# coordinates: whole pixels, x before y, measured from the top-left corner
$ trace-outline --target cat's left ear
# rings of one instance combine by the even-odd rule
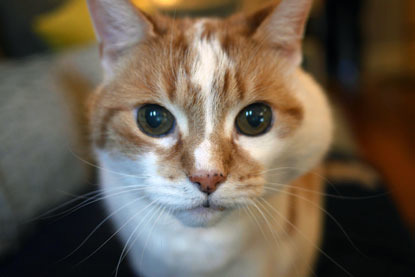
[[[254,19],[259,25],[254,34],[254,38],[266,43],[270,44],[282,51],[283,55],[287,58],[290,64],[296,67],[300,65],[302,60],[302,51],[301,47],[304,34],[305,26],[312,4],[313,0],[281,0],[278,5],[271,5],[259,11],[256,14],[252,15],[258,17]],[[259,15],[260,20],[257,20]]]
[[[87,0],[97,39],[100,45],[100,50],[101,60],[105,75],[105,78],[111,78],[116,70],[117,64],[124,53],[132,46],[142,41],[150,36],[154,35],[154,26],[150,19],[150,17],[139,10],[128,0]]]

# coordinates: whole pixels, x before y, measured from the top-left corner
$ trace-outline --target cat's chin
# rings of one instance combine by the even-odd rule
[[[221,208],[205,207],[202,206],[194,208],[185,210],[177,211],[174,214],[178,220],[182,222],[186,226],[195,228],[199,227],[209,227],[214,225],[220,221],[225,215],[227,211]]]

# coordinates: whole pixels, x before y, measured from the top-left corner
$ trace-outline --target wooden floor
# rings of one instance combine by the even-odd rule
[[[340,96],[341,100],[345,107],[355,135],[360,153],[364,158],[377,168],[389,185],[389,189],[395,200],[404,219],[413,230],[415,230],[415,80],[408,80],[377,81],[363,86],[362,90],[356,96]]]

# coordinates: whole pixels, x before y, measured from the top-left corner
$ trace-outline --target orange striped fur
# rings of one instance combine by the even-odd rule
[[[319,241],[321,210],[321,179],[310,173],[318,164],[328,149],[331,138],[330,113],[323,94],[312,78],[301,70],[301,41],[305,23],[312,0],[284,0],[279,4],[269,5],[252,14],[238,14],[225,19],[212,18],[174,19],[160,15],[147,15],[137,10],[126,0],[88,0],[91,13],[100,46],[105,79],[89,101],[91,138],[101,168],[100,177],[102,187],[108,196],[107,205],[110,210],[122,210],[114,219],[116,226],[124,226],[120,233],[121,239],[131,246],[129,258],[135,270],[145,276],[309,276]],[[148,104],[156,104],[165,108],[174,116],[176,124],[172,132],[162,137],[153,137],[146,134],[137,125],[137,110]],[[235,125],[237,115],[246,107],[256,102],[269,106],[273,114],[271,125],[264,134],[252,137],[242,134]],[[210,193],[200,190],[194,180],[211,181],[212,176],[221,183],[204,186],[215,190]],[[155,217],[150,219],[134,218],[141,210],[147,210]],[[113,189],[125,192],[113,196]],[[136,203],[128,208],[121,207],[130,202]]]

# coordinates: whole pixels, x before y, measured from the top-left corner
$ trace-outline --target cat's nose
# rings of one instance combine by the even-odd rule
[[[221,184],[226,180],[226,176],[223,173],[219,172],[218,172],[199,171],[189,176],[189,180],[197,185],[200,190],[204,193],[208,194],[208,195],[214,192],[219,186]]]

